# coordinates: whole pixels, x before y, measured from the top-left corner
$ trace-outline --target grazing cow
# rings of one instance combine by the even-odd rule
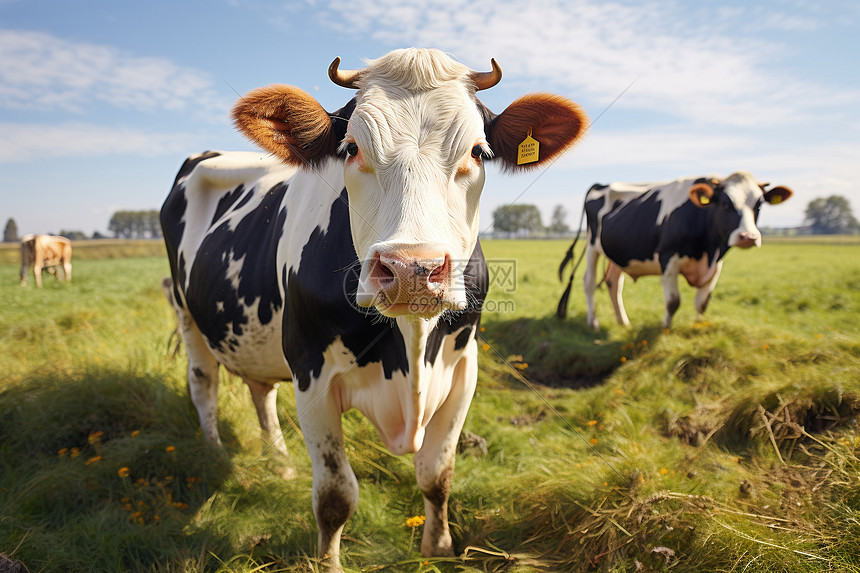
[[[32,269],[37,287],[42,288],[42,269],[48,270],[56,276],[57,268],[62,266],[64,273],[64,281],[71,282],[71,258],[72,250],[70,240],[62,236],[40,235],[27,234],[21,240],[21,258],[22,262],[20,274],[21,286],[26,286],[28,271]]]
[[[586,268],[584,280],[588,308],[587,323],[592,329],[598,330],[593,297],[596,286],[597,261],[601,254],[610,259],[605,278],[618,323],[629,325],[622,299],[624,272],[635,279],[647,275],[661,275],[666,307],[663,327],[668,328],[680,302],[678,275],[682,275],[697,291],[695,305],[699,318],[704,313],[721,271],[724,256],[730,247],[748,248],[761,245],[761,233],[755,225],[762,203],[778,204],[788,199],[793,191],[783,186],[764,191],[768,184],[759,184],[750,173],[741,171],[724,178],[715,177],[685,178],[661,183],[639,184],[614,183],[592,186],[585,197],[584,214],[587,220]],[[573,272],[558,307],[558,315],[564,318],[573,276]],[[559,269],[559,279],[572,254],[573,244]]]
[[[492,72],[475,73],[437,50],[397,50],[356,71],[338,70],[339,57],[329,67],[333,82],[358,91],[342,109],[329,114],[307,92],[281,84],[255,90],[239,100],[232,113],[238,129],[273,155],[208,152],[186,160],[160,214],[173,278],[176,308],[189,359],[189,387],[206,437],[219,442],[216,420],[217,371],[219,363],[248,383],[264,434],[279,451],[286,453],[275,408],[275,389],[279,380],[293,380],[299,419],[313,467],[313,507],[318,527],[319,555],[338,570],[341,529],[356,507],[359,486],[346,457],[340,414],[355,407],[373,423],[386,447],[395,454],[414,453],[415,476],[424,496],[426,519],[421,546],[424,556],[454,554],[446,515],[457,440],[475,389],[477,373],[476,331],[489,278],[477,236],[485,160],[495,157],[508,172],[546,164],[570,146],[584,129],[585,115],[575,104],[558,96],[537,93],[519,99],[497,116],[476,98],[476,91],[494,86],[502,75],[494,60]],[[540,144],[530,163],[523,163],[517,154],[529,135]]]

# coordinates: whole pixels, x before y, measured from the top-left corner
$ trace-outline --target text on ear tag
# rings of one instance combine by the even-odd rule
[[[540,145],[538,141],[531,137],[531,129],[524,141],[518,146],[518,152],[517,165],[521,165],[538,161],[539,157],[539,147]]]

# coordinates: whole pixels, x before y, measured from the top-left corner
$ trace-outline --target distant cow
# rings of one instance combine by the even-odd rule
[[[585,116],[575,104],[556,95],[532,94],[517,100],[497,116],[476,99],[476,91],[494,86],[502,76],[494,60],[492,72],[475,73],[437,50],[395,50],[358,71],[338,70],[339,58],[328,69],[333,82],[358,91],[342,109],[329,114],[308,94],[292,86],[276,85],[255,90],[238,101],[232,113],[239,130],[276,157],[258,154],[209,152],[186,160],[160,213],[171,268],[176,309],[189,360],[189,387],[205,436],[218,443],[216,412],[219,363],[242,378],[249,387],[264,433],[278,451],[286,452],[275,407],[277,383],[292,378],[300,423],[313,468],[313,507],[319,531],[319,555],[338,570],[341,530],[357,505],[358,484],[347,458],[341,424],[341,413],[358,408],[375,426],[382,441],[395,454],[412,453],[426,514],[421,550],[426,555],[453,555],[447,515],[456,444],[478,379],[476,334],[489,277],[478,239],[479,200],[484,181],[484,162],[494,156],[509,172],[546,164],[569,147],[584,128]]]
[[[46,269],[56,275],[56,269],[62,266],[64,273],[64,281],[71,282],[71,260],[72,250],[70,240],[64,237],[47,235],[36,235],[28,234],[21,238],[21,257],[22,261],[20,275],[22,286],[26,286],[28,271],[32,269],[37,287],[42,287],[42,270]]]
[[[635,279],[647,275],[661,275],[666,307],[663,326],[668,328],[680,302],[677,277],[680,273],[691,286],[698,288],[694,303],[699,317],[704,313],[721,271],[724,256],[730,247],[748,248],[761,245],[761,233],[755,225],[762,203],[778,204],[788,199],[793,192],[784,186],[766,190],[767,184],[759,184],[749,172],[737,172],[725,178],[713,177],[686,178],[660,183],[638,184],[616,183],[592,186],[585,197],[584,214],[587,220],[586,268],[584,280],[588,308],[587,323],[592,329],[598,329],[593,297],[596,286],[597,261],[601,254],[610,260],[605,277],[619,325],[630,325],[622,301],[624,272]],[[573,276],[573,271],[558,308],[558,315],[564,318]],[[572,254],[573,244],[559,269],[559,278]]]

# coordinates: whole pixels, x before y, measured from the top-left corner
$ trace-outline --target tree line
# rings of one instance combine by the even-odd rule
[[[157,238],[162,238],[159,213],[159,210],[129,211],[124,210],[115,212],[110,220],[108,228],[117,238],[132,238],[136,239]]]
[[[532,234],[550,233],[557,234],[569,233],[570,229],[566,222],[567,210],[561,205],[554,206],[550,223],[546,228],[542,223],[540,211],[535,204],[508,204],[500,206],[493,211],[493,227],[495,232],[504,233],[526,237]],[[860,233],[860,224],[854,216],[848,198],[837,195],[824,198],[818,198],[808,203],[805,213],[804,227],[810,234],[853,234]]]
[[[139,239],[156,239],[162,237],[158,210],[144,210],[138,211],[122,210],[114,213],[110,220],[108,227],[114,238]],[[102,239],[110,237],[97,231],[88,236],[84,231],[69,229],[60,229],[59,232],[49,232],[44,234],[60,235],[71,240]],[[17,224],[14,218],[8,218],[3,233],[3,242],[16,242],[20,240],[20,235]]]
[[[493,212],[493,227],[495,232],[521,236],[544,233],[561,234],[571,232],[566,221],[568,211],[560,204],[555,206],[548,226],[543,225],[540,212],[535,204],[508,204],[497,207]],[[804,224],[812,234],[849,234],[860,233],[860,224],[854,216],[848,199],[838,195],[815,199],[807,205]],[[126,210],[116,211],[111,218],[107,228],[115,238],[138,239],[154,239],[162,237],[158,209],[136,211]],[[13,217],[6,222],[3,235],[3,242],[17,242],[19,238],[18,226]],[[96,230],[90,238],[82,231],[62,229],[57,234],[73,240],[107,238]]]

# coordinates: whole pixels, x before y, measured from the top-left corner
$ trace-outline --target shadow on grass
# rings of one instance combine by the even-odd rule
[[[0,387],[0,545],[17,549],[14,556],[33,570],[47,571],[98,570],[150,570],[161,562],[205,559],[216,548],[229,549],[229,540],[203,531],[185,530],[198,511],[227,480],[232,465],[224,452],[199,438],[197,418],[187,394],[158,377],[119,370],[91,368],[79,373],[38,373],[19,383]]]
[[[480,336],[489,347],[486,351],[493,351],[517,368],[522,369],[529,380],[551,387],[582,388],[592,387],[601,383],[626,361],[647,351],[648,347],[663,334],[663,329],[656,325],[643,327],[637,330],[630,330],[627,339],[610,341],[606,329],[596,332],[587,327],[583,316],[578,315],[564,320],[553,315],[541,318],[524,318],[505,320],[488,315],[485,321],[485,332]]]

